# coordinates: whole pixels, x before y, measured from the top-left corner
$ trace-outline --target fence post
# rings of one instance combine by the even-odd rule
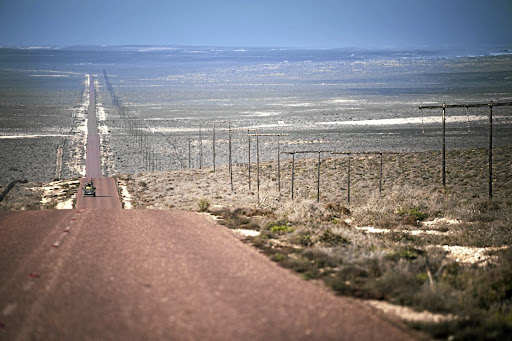
[[[381,150],[380,155],[380,164],[379,181],[379,195],[383,194],[382,193],[382,189],[383,171],[383,154]]]
[[[233,186],[233,175],[232,156],[232,137],[231,126],[231,122],[229,122],[229,172],[230,176],[231,192],[233,192],[234,191]]]
[[[213,166],[214,174],[216,171],[216,134],[215,123],[213,123]]]
[[[199,168],[202,169],[203,152],[202,147],[202,133],[201,129],[202,127],[203,126],[199,125],[199,160]]]
[[[278,134],[278,156],[278,185],[279,201],[281,198],[281,185],[280,166],[280,137]]]
[[[488,183],[489,181],[488,191],[489,199],[492,199],[493,192],[492,185],[492,175],[493,170],[492,166],[493,157],[492,153],[493,137],[493,121],[492,123],[493,115],[493,103],[492,100],[489,106],[490,107],[489,118],[489,141],[488,162],[489,176]]]
[[[446,153],[445,134],[446,128],[445,119],[445,115],[446,107],[445,103],[443,103],[442,108],[442,179],[443,187],[446,188],[446,161],[445,163],[446,157]]]
[[[257,157],[257,188],[258,204],[260,201],[260,167],[259,148],[259,137],[260,136],[256,135],[256,139]]]
[[[188,138],[188,167],[190,170],[191,166],[191,140],[192,139]]]
[[[349,206],[350,204],[350,191],[351,181],[350,177],[351,175],[351,155],[352,154],[348,153],[348,163],[347,180],[348,184],[347,189],[347,202]]]
[[[319,150],[318,155],[318,168],[317,185],[317,202],[321,201],[320,200],[320,173],[321,161],[321,153]]]
[[[251,188],[251,137],[249,134],[249,129],[248,132],[248,179],[249,191]]]
[[[291,188],[292,200],[294,200],[294,178],[295,160],[295,153],[292,153],[292,171]]]

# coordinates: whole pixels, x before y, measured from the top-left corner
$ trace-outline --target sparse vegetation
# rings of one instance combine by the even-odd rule
[[[270,183],[262,185],[261,202],[258,206],[254,192],[236,191],[212,196],[212,212],[229,228],[251,229],[261,232],[257,237],[243,237],[277,263],[296,272],[305,279],[319,279],[339,294],[386,301],[452,317],[435,324],[414,322],[411,327],[429,332],[433,337],[463,339],[470,335],[481,335],[482,339],[492,337],[503,338],[510,328],[511,301],[511,279],[506,253],[508,249],[482,249],[480,258],[467,260],[458,256],[458,261],[445,246],[484,248],[501,248],[512,244],[511,203],[506,194],[512,189],[505,187],[490,203],[482,190],[481,196],[452,187],[446,191],[431,183],[432,175],[426,178],[430,185],[412,186],[401,177],[417,176],[417,168],[395,173],[394,186],[388,186],[382,195],[368,188],[359,187],[358,195],[366,194],[365,201],[357,200],[350,207],[324,190],[321,203],[312,200],[306,191],[293,202],[288,199],[273,201]],[[361,226],[380,228],[383,232],[369,232],[357,229]],[[149,192],[154,181],[145,174]],[[179,183],[174,181],[174,195],[179,191]],[[301,161],[297,167],[308,168],[307,164]],[[361,185],[354,179],[354,187]],[[211,191],[211,184],[204,187]],[[401,167],[407,167],[407,163],[401,163]]]
[[[199,212],[208,212],[209,208],[211,204],[209,200],[204,198],[203,198],[198,201],[198,208]]]
[[[448,316],[443,322],[413,322],[411,327],[425,331],[437,338],[467,339],[471,336],[482,339],[505,339],[512,328],[512,241],[512,185],[498,169],[495,177],[500,181],[492,201],[487,200],[484,182],[475,184],[468,190],[463,179],[473,175],[471,168],[454,168],[448,177],[451,181],[446,191],[439,186],[439,177],[423,159],[428,153],[410,153],[407,163],[404,156],[391,156],[384,171],[389,182],[381,195],[369,184],[373,181],[369,156],[354,161],[363,164],[353,169],[352,205],[346,205],[344,193],[338,190],[340,182],[338,171],[323,175],[327,187],[323,188],[320,204],[310,197],[316,188],[306,185],[306,174],[315,166],[315,160],[297,160],[296,165],[297,174],[304,170],[304,177],[296,179],[297,200],[290,201],[287,187],[283,186],[282,197],[279,201],[275,182],[270,181],[271,170],[262,166],[263,171],[259,205],[254,190],[247,190],[245,167],[234,167],[235,191],[229,192],[228,170],[218,167],[214,180],[209,169],[172,172],[138,174],[123,176],[133,195],[134,207],[186,209],[212,213],[228,228],[259,231],[259,236],[241,237],[277,263],[296,272],[303,278],[321,280],[338,294],[385,301]],[[456,154],[463,160],[470,154],[484,155],[470,150]],[[282,173],[282,182],[290,181],[285,166]],[[500,153],[512,156],[512,148],[503,148]],[[456,253],[451,247],[464,249],[467,253]],[[332,163],[343,168],[343,159]],[[504,165],[512,166],[512,158]]]

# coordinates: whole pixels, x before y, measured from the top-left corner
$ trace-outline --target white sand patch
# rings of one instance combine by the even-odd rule
[[[449,232],[445,232],[436,230],[412,230],[408,231],[403,231],[409,233],[412,235],[416,235],[415,236],[424,234],[431,235],[445,235]]]
[[[133,208],[132,201],[132,195],[129,193],[127,185],[125,181],[120,179],[118,184],[121,189],[122,201],[124,209],[131,209]]]
[[[109,131],[107,126],[105,125],[99,125],[98,128],[98,132],[100,135],[104,135],[109,134]]]
[[[461,221],[457,219],[441,218],[435,218],[434,220],[430,221],[425,221],[420,223],[421,226],[427,226],[429,227],[443,225],[456,225],[461,223]]]
[[[32,138],[51,137],[63,137],[70,136],[67,134],[22,134],[20,135],[0,135],[0,139],[28,139]]]
[[[261,235],[259,231],[244,229],[233,229],[232,231],[237,234],[244,236],[249,236],[253,237]]]
[[[279,122],[272,124],[265,124],[250,126],[246,127],[242,127],[240,128],[244,130],[249,129],[258,129],[275,128],[290,127],[294,126],[291,124],[287,124],[282,121],[279,121]]]
[[[73,209],[73,198],[71,198],[65,201],[61,202],[60,202],[56,205],[56,209]]]
[[[197,132],[198,130],[198,128],[190,127],[182,127],[178,128],[168,127],[157,127],[151,129],[153,133],[163,133],[182,132]]]
[[[265,117],[281,115],[283,113],[279,111],[246,111],[241,113],[241,116],[248,117]]]
[[[106,121],[107,116],[106,112],[104,108],[101,104],[97,106],[97,117],[98,121]]]
[[[383,119],[351,121],[337,121],[319,122],[315,125],[348,125],[365,126],[388,125],[423,124],[441,124],[443,119],[439,116],[429,116],[427,117],[419,117],[399,118]],[[480,115],[478,116],[475,115],[471,116],[450,116],[446,118],[446,122],[450,123],[461,122],[473,121],[477,121],[488,120],[487,116]]]
[[[368,226],[366,227],[354,227],[358,230],[363,231],[370,233],[388,233],[392,231],[389,229],[376,228]]]
[[[436,314],[426,311],[418,312],[408,307],[400,306],[391,304],[383,301],[371,300],[364,300],[364,304],[371,306],[387,315],[392,315],[397,317],[405,321],[412,322],[416,322],[439,323],[445,321],[449,321],[457,318],[455,315],[449,314],[448,315]]]
[[[42,207],[50,205],[55,205],[55,209],[72,209],[74,200],[76,197],[76,191],[79,186],[79,180],[65,180],[63,181],[57,181],[51,182],[40,188],[43,190],[43,194],[40,203]],[[68,194],[70,190],[76,190],[70,197]]]
[[[115,174],[115,170],[114,155],[110,147],[110,133],[109,128],[106,123],[107,118],[107,114],[105,109],[102,104],[101,99],[101,93],[96,98],[96,108],[97,125],[98,133],[100,137],[101,155],[101,165],[104,173],[107,175]],[[96,89],[99,88],[99,83],[97,79],[95,79],[94,85]]]
[[[71,145],[70,149],[72,154],[71,161],[67,162],[67,166],[71,172],[83,177],[86,175],[86,169],[85,165],[87,136],[88,132],[87,126],[88,120],[88,108],[90,99],[89,96],[89,75],[86,75],[84,79],[84,84],[85,92],[83,101],[74,114],[74,125],[72,132],[74,132],[70,139]]]
[[[445,251],[449,252],[447,257],[457,262],[469,264],[477,264],[484,265],[488,262],[496,258],[496,256],[492,256],[487,254],[488,252],[492,252],[500,250],[507,249],[509,246],[497,247],[484,247],[482,248],[474,247],[452,246],[444,245],[443,248]]]
[[[448,233],[436,230],[394,230],[396,232],[400,232],[407,233],[413,235],[425,235],[423,234],[432,235],[444,235]],[[365,227],[355,227],[355,229],[369,233],[373,233],[377,234],[384,233],[389,233],[393,231],[393,230],[389,229],[370,227],[372,226],[367,226]]]

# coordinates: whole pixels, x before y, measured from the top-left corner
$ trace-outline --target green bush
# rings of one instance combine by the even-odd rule
[[[197,204],[198,204],[198,208],[199,212],[208,212],[209,208],[211,204],[209,200],[202,198],[204,199],[200,199]]]
[[[293,227],[285,225],[275,225],[270,228],[270,230],[272,233],[281,234],[285,234],[290,233],[295,231],[295,229]]]
[[[397,210],[397,213],[401,216],[413,218],[416,221],[422,221],[428,218],[428,214],[422,211],[417,207],[413,207],[408,209],[406,208],[401,208]]]

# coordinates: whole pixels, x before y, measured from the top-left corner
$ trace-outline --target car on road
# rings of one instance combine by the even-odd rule
[[[96,196],[96,189],[93,184],[92,179],[91,181],[86,183],[83,189],[83,195],[86,196]]]

